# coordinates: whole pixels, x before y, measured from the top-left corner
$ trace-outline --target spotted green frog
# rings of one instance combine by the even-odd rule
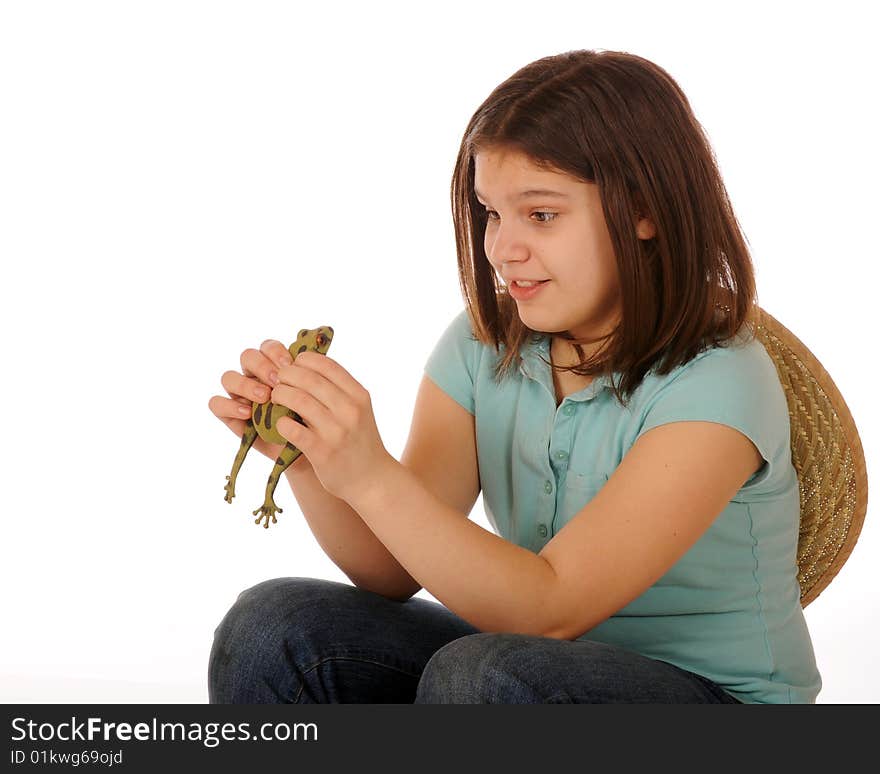
[[[278,523],[274,513],[280,513],[284,510],[277,507],[273,498],[273,494],[281,475],[299,456],[302,452],[278,433],[276,428],[279,417],[289,416],[301,424],[306,425],[298,414],[283,406],[276,405],[270,401],[263,403],[252,402],[252,417],[247,421],[239,449],[234,461],[231,474],[226,477],[228,482],[225,486],[225,501],[231,503],[235,493],[235,481],[247,453],[258,436],[268,443],[284,445],[276,461],[267,483],[264,504],[252,513],[257,516],[255,523],[264,522],[263,526],[268,529],[270,517],[273,523]],[[298,354],[307,350],[326,354],[333,337],[333,327],[322,326],[315,329],[306,329],[300,330],[296,340],[287,348],[294,361]]]

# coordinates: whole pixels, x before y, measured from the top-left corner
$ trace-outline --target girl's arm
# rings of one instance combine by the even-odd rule
[[[419,590],[420,586],[403,568],[348,503],[328,493],[319,482],[307,460],[303,457],[284,471],[290,486],[311,531],[324,552],[356,586],[393,599],[406,600]]]
[[[453,510],[459,520],[466,520],[480,491],[475,440],[474,418],[425,376],[418,391],[409,438],[401,459],[402,466],[413,473],[425,488]],[[307,458],[303,456],[286,470],[288,480],[310,528],[324,551],[356,586],[403,601],[419,591],[422,586],[409,575],[349,504],[327,492],[317,478]]]
[[[763,460],[749,437],[725,424],[701,421],[671,422],[651,429],[638,439],[601,490],[537,555],[463,519],[461,513],[430,490],[417,476],[388,454],[378,434],[368,392],[343,367],[327,356],[305,352],[279,373],[282,383],[273,390],[273,400],[298,412],[308,424],[307,428],[285,417],[277,421],[278,432],[305,453],[324,489],[347,502],[414,580],[455,613],[481,630],[527,633],[564,639],[575,639],[633,600],[666,572],[701,536]],[[443,422],[434,436],[439,444]]]
[[[484,631],[515,632],[567,639],[579,637],[637,597],[655,582],[691,547],[763,461],[755,445],[743,434],[726,425],[709,422],[675,422],[652,429],[639,438],[601,490],[537,555],[508,541],[459,516],[428,492],[411,473],[391,458],[375,477],[375,484],[349,502],[389,550],[421,585],[456,614]]]
[[[498,536],[469,520],[462,519],[460,514],[429,492],[413,473],[390,458],[385,467],[376,473],[376,485],[352,501],[354,509],[415,579],[438,600],[459,616],[483,631],[496,631],[547,634],[551,623],[547,606],[557,584],[556,572],[547,560]]]

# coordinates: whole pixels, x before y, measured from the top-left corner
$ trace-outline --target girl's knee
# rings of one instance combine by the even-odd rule
[[[216,628],[214,634],[216,643],[218,638],[239,639],[251,635],[264,619],[277,613],[283,605],[287,605],[298,597],[306,596],[317,581],[307,578],[276,578],[261,582],[240,592],[235,601]]]
[[[254,677],[273,670],[275,666],[269,663],[282,648],[283,639],[289,634],[291,625],[301,618],[301,611],[318,597],[325,597],[345,585],[317,579],[289,577],[270,579],[243,590],[215,629],[208,667],[209,699],[212,703],[230,703],[236,701],[237,687],[253,681]]]
[[[481,632],[456,639],[436,651],[425,667],[418,686],[416,703],[439,704],[510,703],[510,682],[516,682],[515,658],[511,658],[522,642],[523,635],[504,633],[485,633]]]
[[[342,584],[326,580],[307,577],[282,577],[263,581],[242,591],[238,596],[232,609],[241,606],[247,608],[274,607],[283,602],[288,604],[299,599],[311,599],[317,594],[326,593],[327,589],[345,586]]]

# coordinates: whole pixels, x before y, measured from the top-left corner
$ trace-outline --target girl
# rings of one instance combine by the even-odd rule
[[[239,436],[252,401],[272,400],[299,413],[307,427],[286,418],[278,431],[304,453],[285,473],[316,540],[354,585],[304,578],[270,579],[242,592],[216,630],[209,665],[210,702],[603,703],[627,702],[814,703],[821,684],[799,598],[796,561],[799,521],[798,481],[791,460],[787,403],[772,362],[753,332],[757,301],[753,266],[706,137],[676,81],[654,63],[624,52],[580,50],[540,59],[517,71],[490,94],[466,127],[454,171],[451,192],[464,309],[452,320],[428,357],[405,450],[399,463],[382,446],[367,391],[335,359],[306,351],[292,365],[282,342],[270,340],[241,354],[242,372],[226,371],[220,381],[230,397],[212,396],[208,407]],[[481,489],[492,533],[467,519]],[[257,439],[254,447],[273,460],[279,451]],[[441,603],[412,597],[422,586]]]

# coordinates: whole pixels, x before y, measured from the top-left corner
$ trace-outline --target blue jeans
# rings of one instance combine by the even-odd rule
[[[208,671],[210,703],[424,703],[428,704],[635,703],[740,703],[707,678],[658,660],[606,644],[584,640],[572,641],[514,633],[482,633],[438,603],[415,596],[402,603],[345,583],[309,578],[270,579],[243,591],[215,630]]]

